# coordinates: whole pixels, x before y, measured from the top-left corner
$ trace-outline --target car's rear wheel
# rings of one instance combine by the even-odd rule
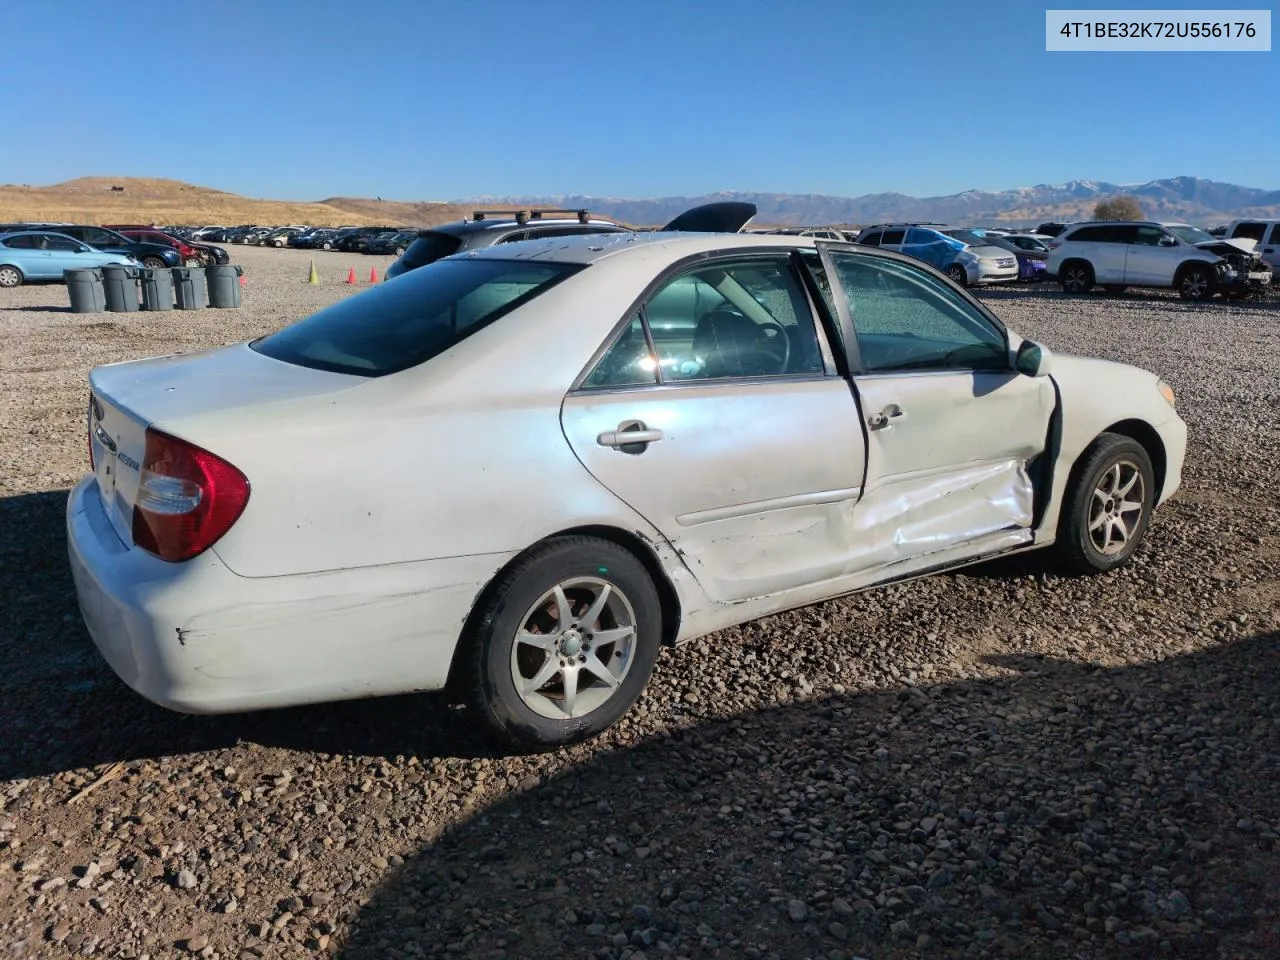
[[[394,250],[394,255],[397,257],[404,256],[405,248],[401,246],[397,246]]]
[[[322,245],[322,249],[328,251],[333,249],[332,243],[325,241]]]
[[[1062,289],[1068,294],[1083,294],[1089,292],[1095,284],[1094,272],[1088,263],[1081,261],[1070,261],[1062,267],[1060,272]]]
[[[659,647],[662,612],[657,590],[642,563],[619,545],[593,537],[575,536],[553,539],[532,550],[487,591],[476,616],[465,659],[466,686],[471,707],[485,720],[492,733],[511,746],[549,747],[588,739],[612,725],[633,705],[650,677]]]
[[[947,276],[961,286],[968,286],[968,277],[966,269],[961,264],[952,264],[947,270]]]
[[[1054,548],[1061,566],[1073,573],[1107,572],[1128,562],[1144,537],[1154,505],[1155,493],[1154,469],[1147,451],[1133,439],[1119,434],[1103,433],[1085,452],[1073,470],[1059,523],[1058,538]]]
[[[1193,266],[1186,269],[1182,274],[1178,284],[1178,292],[1183,299],[1194,301],[1204,301],[1210,299],[1216,291],[1216,278],[1208,268],[1200,266]]]
[[[146,257],[142,260],[142,264],[145,268],[152,269],[165,269],[168,265],[164,260],[158,257]]]
[[[184,266],[189,267],[201,267],[205,264],[203,258],[197,256],[187,258],[184,262]]]
[[[8,265],[0,266],[0,288],[14,288],[21,285],[24,279],[22,272],[18,268]]]

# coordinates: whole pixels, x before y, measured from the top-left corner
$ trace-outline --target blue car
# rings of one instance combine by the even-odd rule
[[[104,252],[63,234],[49,231],[26,231],[0,235],[0,288],[14,288],[27,281],[64,281],[63,270],[91,268],[114,264],[141,267],[139,261],[130,255]]]

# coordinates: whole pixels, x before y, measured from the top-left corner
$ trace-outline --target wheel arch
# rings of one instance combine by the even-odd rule
[[[25,273],[20,266],[14,263],[4,262],[0,262],[0,267],[6,267],[12,269],[17,272],[20,278],[20,281],[25,281],[26,277]]]
[[[662,613],[661,642],[662,646],[674,646],[682,622],[682,612],[678,592],[667,574],[651,541],[642,534],[606,524],[595,524],[567,528],[546,536],[525,548],[496,570],[474,599],[453,653],[445,689],[452,695],[460,694],[460,668],[464,662],[466,645],[475,631],[486,602],[507,573],[531,552],[550,541],[566,537],[581,536],[595,537],[612,543],[629,552],[642,564],[650,577],[658,594]]]
[[[1150,458],[1155,476],[1155,490],[1153,502],[1158,502],[1162,494],[1166,478],[1167,468],[1167,455],[1164,444],[1158,432],[1149,423],[1140,419],[1132,418],[1116,422],[1104,429],[1103,433],[1112,433],[1128,437],[1143,447]]]
[[[1181,261],[1175,271],[1172,284],[1176,288],[1182,281],[1187,272],[1196,268],[1202,268],[1210,275],[1211,279],[1216,281],[1218,275],[1215,267],[1215,263],[1207,260],[1191,258]]]

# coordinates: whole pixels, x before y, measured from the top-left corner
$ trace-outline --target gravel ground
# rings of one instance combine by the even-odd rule
[[[1147,544],[1127,569],[1097,579],[1060,579],[1029,557],[793,611],[663,653],[648,693],[620,726],[594,743],[536,757],[493,756],[463,713],[431,697],[394,698],[237,717],[191,718],[160,711],[125,689],[98,659],[80,623],[63,555],[64,492],[85,471],[85,372],[93,364],[244,340],[358,289],[342,284],[348,267],[385,269],[387,259],[315,254],[323,284],[305,284],[310,253],[231,248],[248,273],[241,311],[70,315],[63,286],[19,288],[0,301],[0,583],[0,952],[9,957],[303,957],[653,958],[1148,957],[1280,957],[1280,498],[1275,485],[1280,453],[1280,303],[1190,306],[1170,297],[1063,297],[1047,289],[983,293],[1012,327],[1057,349],[1140,363],[1171,380],[1192,431],[1184,492],[1156,515]]]

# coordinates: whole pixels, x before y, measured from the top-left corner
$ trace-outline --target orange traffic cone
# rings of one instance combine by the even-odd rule
[[[356,275],[354,267],[351,267],[349,271],[348,277],[346,281],[347,284],[356,284]]]
[[[370,269],[371,271],[369,281],[371,283],[378,283],[378,277],[376,267]]]

